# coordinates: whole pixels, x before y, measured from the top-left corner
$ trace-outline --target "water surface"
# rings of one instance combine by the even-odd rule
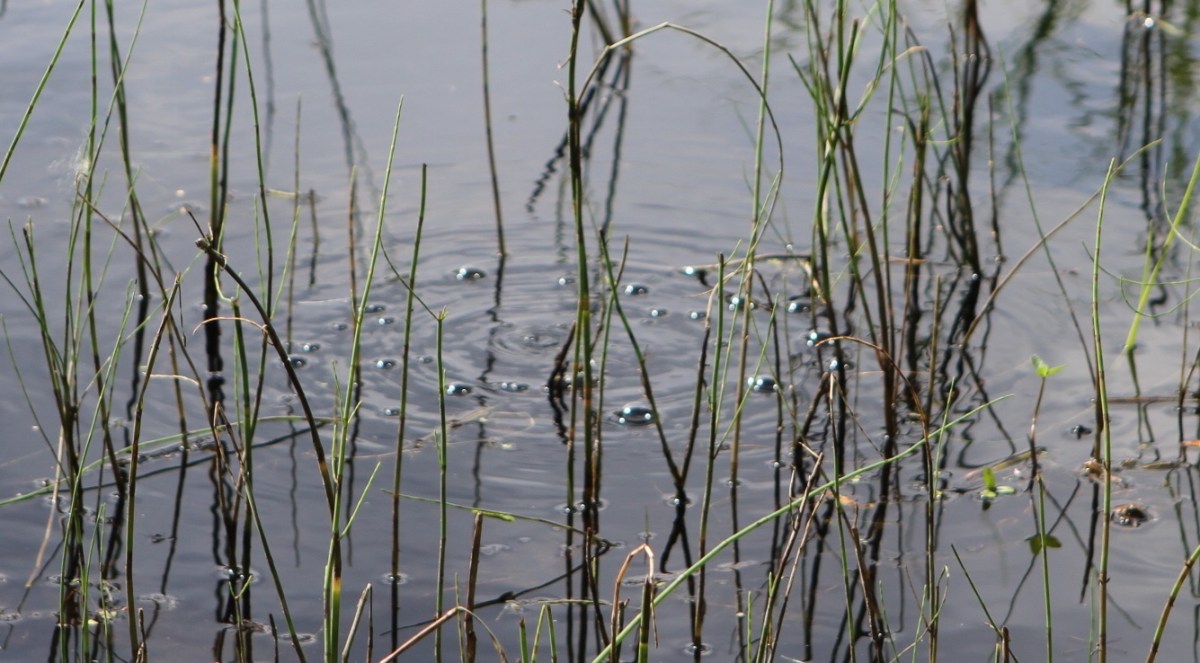
[[[277,271],[295,213],[298,253],[287,323],[292,360],[317,413],[332,414],[350,357],[350,236],[364,269],[397,105],[404,102],[382,243],[406,276],[414,245],[423,165],[429,182],[416,288],[430,311],[445,311],[443,369],[455,392],[446,398],[448,501],[580,527],[568,476],[567,431],[544,388],[574,321],[577,273],[565,162],[555,156],[564,135],[569,16],[562,2],[504,0],[488,4],[491,101],[507,258],[499,261],[482,108],[479,7],[460,3],[249,3],[243,9],[258,99]],[[1150,22],[1104,3],[1029,3],[984,8],[980,19],[991,46],[990,109],[978,111],[970,184],[981,219],[995,211],[1000,237],[980,232],[987,294],[1038,240],[1034,217],[1047,229],[1066,219],[1100,187],[1109,163],[1162,138],[1112,184],[1106,210],[1099,312],[1109,365],[1114,456],[1126,459],[1113,502],[1141,505],[1150,520],[1112,533],[1111,637],[1122,654],[1146,651],[1156,615],[1197,536],[1195,473],[1184,442],[1199,438],[1187,372],[1194,353],[1186,286],[1162,288],[1141,328],[1134,365],[1119,358],[1137,287],[1147,241],[1162,242],[1162,224],[1177,204],[1195,151],[1190,14],[1179,10]],[[1038,254],[1009,280],[965,347],[941,347],[944,374],[958,379],[954,415],[1006,395],[946,438],[933,566],[942,578],[940,652],[950,659],[986,657],[995,638],[984,612],[1009,629],[1017,656],[1037,660],[1044,650],[1044,612],[1027,461],[1001,462],[1024,449],[1034,410],[1053,533],[1051,599],[1057,660],[1088,660],[1098,485],[1083,472],[1096,428],[1087,354],[1065,315],[1068,305],[1087,323],[1095,204],[1048,243],[1054,266]],[[686,446],[705,326],[726,303],[709,303],[718,257],[744,250],[752,215],[754,89],[725,55],[685,35],[665,32],[638,42],[587,158],[588,218],[625,258],[617,295],[646,356],[660,420],[677,458]],[[108,526],[120,504],[107,474],[88,475],[92,565],[113,560],[90,591],[124,593],[123,550],[134,547],[138,605],[59,629],[61,505],[47,496],[3,507],[7,530],[0,557],[0,646],[17,659],[76,658],[82,635],[113,626],[116,656],[123,657],[130,609],[144,610],[150,660],[266,660],[280,606],[235,481],[200,435],[186,454],[168,442],[142,459],[133,541]],[[778,430],[779,393],[801,413],[817,396],[831,355],[808,347],[812,315],[784,312],[788,297],[803,293],[818,175],[813,108],[788,56],[807,62],[804,7],[779,2],[772,35],[770,99],[780,130],[783,173],[760,268],[788,328],[747,373],[777,381],[745,400],[736,483],[725,449],[715,460],[710,544],[775,508],[794,486],[789,428]],[[137,193],[169,270],[186,274],[177,311],[199,358],[204,314],[190,209],[203,224],[211,214],[209,156],[218,18],[214,7],[175,0],[147,4],[126,78]],[[346,545],[344,584],[348,605],[371,584],[376,659],[433,617],[439,509],[428,502],[402,501],[399,560],[403,583],[391,584],[391,478],[394,467],[404,343],[404,284],[381,270],[362,338],[361,405],[354,420],[350,489],[366,495]],[[605,371],[600,536],[616,545],[600,557],[599,595],[609,598],[622,557],[645,540],[668,580],[695,555],[705,453],[698,451],[686,489],[693,506],[681,510],[657,435],[637,408],[647,402],[640,369],[625,335],[613,331]],[[61,300],[78,285],[64,258],[89,117],[91,70],[86,24],[71,35],[0,185],[0,211],[16,232],[29,221],[36,237],[41,287]],[[589,609],[554,602],[581,596],[579,539],[540,522],[487,520],[477,590],[478,616],[514,658],[521,619],[532,628],[543,605],[553,605],[562,655],[583,661],[597,650]],[[273,421],[256,431],[254,492],[299,631],[319,641],[321,575],[329,542],[326,509],[311,447],[299,424]],[[10,349],[0,406],[8,424],[0,482],[4,497],[33,491],[55,476],[56,415],[39,329],[12,290],[0,303]],[[902,465],[892,494],[880,495],[874,475],[841,489],[848,516],[865,529],[880,502],[893,503],[873,556],[896,650],[920,636],[928,480],[916,462]],[[868,638],[848,645],[839,526],[819,505],[809,546],[799,559],[791,606],[779,627],[779,660],[842,660],[850,646],[867,656]],[[786,536],[768,527],[723,555],[710,570],[704,642],[716,660],[732,659]],[[54,1],[8,6],[0,18],[0,130],[11,137],[75,5]],[[434,316],[419,310],[412,328],[402,492],[429,499],[438,497],[439,364]],[[226,253],[252,283],[264,245],[249,90],[242,77],[235,94]],[[631,7],[640,27],[671,21],[704,32],[760,73],[764,8],[717,2],[661,2]],[[854,465],[879,457],[881,383],[872,352],[847,343],[854,381]],[[875,206],[887,178],[906,177],[910,155],[882,170],[884,138],[905,128],[887,125],[886,98],[877,93],[856,128]],[[128,248],[102,225],[99,244],[114,242],[99,319],[114,343],[136,274]],[[949,17],[942,4],[913,2],[901,7],[946,87],[951,85]],[[960,305],[967,271],[947,252],[929,255],[921,305],[928,314]],[[170,378],[160,365],[143,412],[144,439],[162,439],[179,431]],[[692,660],[683,591],[660,614],[656,660]],[[473,522],[467,511],[449,512],[448,582],[464,584]],[[111,427],[118,440],[129,434],[134,414],[123,407],[146,356],[121,354]],[[108,177],[96,207],[116,222],[129,212],[115,141],[98,168]],[[1182,661],[1198,635],[1184,596],[1167,631],[1162,658]],[[279,366],[268,366],[263,415],[295,415],[298,405]],[[987,504],[978,498],[985,464],[1018,493]],[[1031,354],[1065,366],[1039,401]],[[21,288],[20,242],[0,242],[0,269]],[[1161,280],[1186,282],[1192,254],[1176,243]],[[138,19],[135,7],[118,7],[118,40],[128,49]],[[772,318],[765,300],[751,318],[763,335]],[[881,47],[876,26],[863,48],[868,62]],[[190,427],[203,429],[204,410],[194,403]],[[589,32],[584,44],[590,62],[600,38]],[[870,67],[848,85],[857,99]],[[430,660],[429,639],[411,657]],[[726,404],[742,376],[729,375]],[[707,268],[704,281],[683,268]]]

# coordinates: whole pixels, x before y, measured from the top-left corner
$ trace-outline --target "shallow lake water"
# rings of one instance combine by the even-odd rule
[[[744,255],[752,224],[757,92],[728,54],[761,76],[765,4],[677,0],[630,4],[636,28],[669,21],[707,35],[730,53],[672,30],[639,39],[594,102],[585,163],[586,222],[604,230],[621,276],[606,286],[597,261],[589,269],[598,314],[618,302],[643,353],[656,407],[650,411],[642,368],[620,322],[608,326],[600,427],[603,463],[594,518],[601,545],[593,587],[583,577],[582,448],[572,448],[571,410],[547,388],[576,318],[578,268],[564,143],[570,7],[559,0],[488,1],[491,118],[507,257],[499,259],[482,91],[479,5],[471,2],[245,2],[241,9],[258,106],[266,207],[261,206],[249,85],[239,64],[230,132],[225,252],[243,279],[283,297],[274,318],[313,412],[334,416],[352,355],[351,273],[360,292],[378,215],[384,248],[361,338],[359,404],[350,425],[345,512],[358,508],[343,547],[345,630],[360,592],[370,585],[372,617],[352,646],[353,660],[379,659],[437,617],[441,407],[446,426],[445,607],[464,600],[475,507],[521,517],[483,519],[475,602],[483,661],[496,657],[486,633],[517,660],[522,622],[532,635],[546,606],[564,660],[592,660],[616,584],[635,612],[646,562],[619,576],[623,558],[645,541],[665,582],[698,557],[709,415],[691,420],[707,326],[742,318],[742,307],[711,298],[720,255]],[[1045,657],[1046,613],[1036,514],[1045,509],[1055,660],[1092,660],[1101,483],[1087,468],[1098,430],[1089,351],[1097,198],[1111,159],[1133,161],[1108,187],[1098,295],[1116,472],[1109,569],[1109,651],[1119,661],[1144,656],[1172,586],[1200,537],[1195,446],[1199,437],[1191,214],[1167,251],[1130,362],[1119,352],[1134,319],[1147,243],[1161,248],[1199,145],[1196,119],[1194,6],[1133,13],[1116,4],[1019,2],[980,7],[991,67],[977,111],[969,181],[980,226],[981,273],[973,274],[936,238],[922,266],[923,353],[914,381],[936,373],[955,404],[931,413],[949,420],[986,405],[937,440],[942,464],[934,502],[918,453],[899,464],[883,495],[874,472],[813,498],[802,552],[790,551],[786,519],[753,532],[714,559],[706,576],[703,652],[694,651],[686,587],[662,603],[651,660],[735,660],[754,645],[771,571],[782,557],[793,561],[789,604],[778,619],[776,660],[828,661],[874,656],[855,565],[871,569],[890,656],[926,655],[927,567],[939,588],[938,652],[945,661],[989,658],[1002,626],[1021,661]],[[84,481],[87,616],[60,614],[63,579],[65,492],[53,494],[60,421],[40,327],[29,309],[23,227],[30,226],[53,339],[66,342],[65,307],[81,308],[74,226],[91,112],[90,4],[84,6],[0,180],[0,213],[13,230],[0,247],[7,360],[0,363],[0,411],[5,421],[0,481],[0,505],[0,658],[7,660],[129,660],[129,620],[138,614],[150,661],[294,660],[261,537],[249,517],[234,449],[213,442],[198,395],[220,386],[231,420],[241,405],[229,303],[221,309],[225,366],[219,375],[205,370],[203,260],[194,243],[212,213],[210,160],[220,3],[162,0],[116,7],[118,51],[131,53],[125,81],[133,180],[167,278],[185,274],[174,310],[201,379],[175,376],[162,356],[147,378],[148,346],[134,346],[136,253],[103,221],[92,225],[105,279],[96,306],[103,357],[127,340],[113,369],[107,428],[117,440],[143,439],[132,529],[103,457],[95,398],[86,398],[75,436],[90,440]],[[810,59],[804,4],[776,2],[768,96],[784,151],[766,140],[769,178],[780,174],[768,229],[757,246],[761,283],[744,377],[734,365],[717,379],[731,412],[742,380],[750,378],[736,441],[720,421],[706,546],[786,504],[811,468],[794,457],[795,425],[829,385],[831,345],[813,348],[809,334],[829,331],[806,305],[819,179],[817,117],[797,69]],[[329,511],[299,402],[280,363],[268,351],[253,458],[254,501],[307,658],[320,661],[322,576],[329,548]],[[0,6],[0,137],[13,137],[77,4],[51,0]],[[878,90],[854,121],[869,203],[903,216],[907,185],[882,204],[879,190],[911,175],[912,153],[883,149],[912,129]],[[867,346],[846,342],[852,468],[878,461],[885,441],[879,359]],[[927,58],[949,96],[961,37],[961,7],[923,1],[898,3],[915,46],[896,67]],[[1162,641],[1160,660],[1200,660],[1199,577],[1188,574]],[[116,222],[131,217],[115,119],[96,169],[95,211]],[[392,496],[406,343],[410,344],[400,492],[398,578],[392,576]],[[856,104],[880,56],[878,13],[855,6],[867,36],[847,96]],[[681,462],[694,429],[700,439],[681,500],[652,419],[659,421],[673,459]],[[415,288],[422,302],[406,330],[406,283],[424,203]],[[1045,501],[1030,486],[1029,431],[1034,414]],[[394,119],[403,99],[387,208],[379,214]],[[587,20],[580,45],[584,73],[604,43]],[[973,336],[952,338],[956,306],[981,316]],[[187,448],[180,447],[176,384],[187,392]],[[1031,355],[1062,366],[1043,392]],[[861,309],[839,302],[852,334],[867,335]],[[839,289],[851,280],[847,244],[836,243]],[[100,104],[107,105],[113,82],[107,58],[100,65]],[[254,376],[258,374],[258,327],[246,326]],[[430,636],[402,660],[434,660]],[[984,500],[985,473],[1011,491]],[[266,265],[265,214],[273,228],[274,263]],[[893,263],[897,306],[903,306],[901,258]],[[444,653],[458,657],[458,634],[447,626]],[[802,440],[818,451],[835,425]],[[963,304],[970,281],[983,284],[979,301]],[[900,431],[906,446],[922,436],[912,422]],[[1073,217],[1039,250],[1038,235]],[[109,40],[102,6],[97,8],[98,38]],[[945,237],[934,209],[926,233]],[[295,259],[285,252],[295,218]],[[127,406],[148,383],[143,408]],[[336,426],[317,429],[327,448]],[[259,320],[243,297],[241,315]]]

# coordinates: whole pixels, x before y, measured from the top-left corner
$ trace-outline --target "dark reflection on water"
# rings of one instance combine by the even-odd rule
[[[965,660],[1008,649],[1026,661],[1052,647],[1058,660],[1088,660],[1105,523],[1111,530],[1109,641],[1130,652],[1149,647],[1155,619],[1200,532],[1192,449],[1200,435],[1190,306],[1193,216],[1172,227],[1191,172],[1195,7],[1164,3],[1119,7],[1074,1],[988,8],[968,0],[945,12],[910,3],[903,58],[879,60],[879,23],[864,22],[861,65],[844,79],[848,97],[815,114],[803,83],[837,68],[830,7],[781,2],[772,37],[771,104],[784,138],[783,172],[751,277],[740,271],[752,220],[754,92],[733,66],[700,43],[666,32],[609,53],[580,97],[593,321],[598,360],[586,366],[574,326],[578,282],[560,65],[569,23],[554,3],[490,2],[491,91],[501,199],[508,256],[499,256],[484,148],[475,8],[306,3],[243,8],[261,115],[256,136],[249,99],[231,15],[174,1],[151,6],[122,89],[102,64],[99,97],[129,96],[129,119],[114,118],[94,181],[62,176],[62,159],[87,159],[89,88],[52,80],[0,188],[0,211],[32,224],[54,348],[79,338],[74,372],[46,371],[48,349],[24,302],[24,236],[0,251],[0,267],[22,294],[1,303],[15,366],[0,406],[11,425],[0,495],[37,494],[7,505],[0,582],[0,647],[23,659],[130,658],[131,641],[145,641],[149,660],[321,659],[322,576],[330,555],[329,508],[315,459],[346,440],[338,514],[354,521],[337,549],[345,638],[359,593],[374,588],[352,655],[378,661],[436,620],[436,605],[470,604],[475,617],[513,657],[522,633],[553,622],[562,659],[589,661],[637,611],[647,582],[658,592],[734,532],[777,509],[782,515],[725,547],[659,607],[656,659],[890,660],[915,648]],[[589,4],[587,42],[601,44],[667,19],[710,33],[757,72],[762,18],[742,6]],[[1096,206],[1071,216],[1102,182],[1109,159],[1126,162],[1107,192],[1099,299],[1112,421],[1098,422],[1089,285]],[[299,399],[244,293],[195,253],[191,213],[224,239],[222,252],[267,303],[307,400]],[[391,116],[398,96],[406,98],[379,263],[358,356],[349,330],[371,258]],[[95,292],[98,334],[64,312],[91,308],[65,219],[89,226],[94,257],[114,241],[107,219],[123,227]],[[62,7],[12,7],[0,0],[0,26],[27,25],[51,46],[62,32]],[[27,95],[25,70],[42,70],[50,52],[0,45],[0,85]],[[925,449],[798,501],[817,485],[904,451],[943,422],[975,412]],[[1198,635],[1180,600],[1162,646],[1165,660],[1183,660]],[[854,107],[876,60],[906,70],[895,89]],[[60,65],[64,82],[91,74],[85,39],[73,37]],[[58,472],[84,477],[77,499],[29,481]],[[593,375],[593,443],[584,445],[583,379]],[[1117,357],[1136,308],[1144,314],[1133,351]],[[116,8],[116,52],[125,49],[134,20]],[[15,132],[22,110],[2,96],[0,126]],[[183,275],[169,326],[158,332],[176,271]],[[1028,359],[1035,354],[1066,369],[1041,381]],[[433,661],[432,635],[404,656]],[[1109,434],[1116,461],[1108,478],[1100,457]],[[461,646],[447,625],[440,650],[456,657]],[[296,631],[294,644],[274,580],[279,578]],[[254,142],[262,140],[265,181],[260,192]],[[336,420],[344,393],[363,405]],[[445,460],[446,546],[439,542]],[[1052,644],[1042,626],[1047,599],[1055,625]],[[275,251],[267,251],[262,223],[270,217]],[[175,43],[186,26],[204,43]],[[433,318],[445,311],[441,349]],[[871,241],[889,258],[872,265]]]

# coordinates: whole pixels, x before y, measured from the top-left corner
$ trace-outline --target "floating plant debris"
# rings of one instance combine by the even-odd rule
[[[482,279],[486,277],[486,272],[483,270],[475,267],[465,266],[458,269],[455,276],[457,280],[464,281],[472,281]]]
[[[643,404],[635,403],[631,403],[625,405],[621,410],[616,413],[616,419],[619,424],[626,425],[640,426],[650,424],[655,421],[655,415],[653,410],[649,407]]]
[[[1139,464],[1136,460],[1132,460],[1132,466],[1123,462],[1123,467],[1129,467],[1132,469],[1137,469],[1153,471],[1169,471],[1179,469],[1186,466],[1187,463],[1177,460],[1165,460],[1151,461]]]
[[[1081,472],[1088,477],[1095,479],[1102,479],[1105,474],[1105,471],[1103,463],[1097,459],[1091,458],[1084,462],[1081,468]]]
[[[1135,503],[1115,506],[1110,513],[1110,518],[1113,523],[1123,527],[1136,528],[1148,522],[1151,518],[1148,510],[1142,505]]]
[[[88,624],[92,626],[110,623],[121,617],[124,613],[114,608],[102,608],[89,612]]]
[[[1106,480],[1106,478],[1111,480],[1113,486],[1124,486],[1126,482],[1118,475],[1115,472],[1111,474],[1106,471],[1104,463],[1098,459],[1090,458],[1083,463],[1081,469],[1081,474],[1085,477],[1094,481],[1100,482]],[[1119,471],[1118,467],[1115,471]]]
[[[176,596],[162,593],[150,593],[137,596],[139,601],[151,603],[168,610],[171,610],[177,607],[179,600]]]
[[[164,207],[164,212],[167,214],[187,215],[189,212],[197,216],[201,216],[207,213],[207,208],[202,204],[194,201],[182,200]]]
[[[495,543],[491,544],[487,544],[480,546],[479,551],[482,556],[489,557],[511,550],[511,547],[505,544],[499,543]]]
[[[623,293],[628,296],[641,296],[649,293],[649,289],[647,285],[636,283],[631,283],[626,286]]]

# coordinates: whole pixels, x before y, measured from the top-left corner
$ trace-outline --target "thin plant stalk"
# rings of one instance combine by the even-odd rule
[[[1153,285],[1157,282],[1158,276],[1168,257],[1168,250],[1174,240],[1179,234],[1180,227],[1188,217],[1188,210],[1197,185],[1200,181],[1200,153],[1198,153],[1188,182],[1178,208],[1175,212],[1169,231],[1158,253],[1158,258],[1151,264],[1152,246],[1148,245],[1146,251],[1146,261],[1138,299],[1133,317],[1122,352],[1130,356],[1134,350],[1141,322],[1145,316]]]
[[[582,417],[584,450],[585,458],[590,458],[593,451],[594,438],[593,391],[591,298],[586,226],[583,213],[583,173],[581,139],[582,110],[578,101],[576,76],[581,22],[586,0],[575,0],[571,12],[572,29],[567,64],[568,137],[572,216],[576,245],[576,267],[577,299],[575,321],[576,338],[575,345],[576,360],[572,369],[572,383],[573,403],[578,402],[583,412],[572,420],[577,423]],[[585,505],[590,497],[590,480],[585,473]],[[574,502],[574,495],[569,495],[568,503]],[[575,434],[570,443],[575,444]],[[582,381],[577,374],[581,371]]]
[[[139,505],[136,499],[137,475],[140,454],[139,449],[142,433],[144,406],[159,348],[168,327],[175,295],[178,291],[178,286],[172,290],[171,298],[164,302],[162,322],[152,338],[150,350],[146,362],[146,378],[142,383],[131,434],[132,443],[130,453],[127,487],[128,494],[127,503],[128,512],[125,517],[125,533],[126,547],[124,587],[127,595],[126,600],[129,606],[137,605],[137,596],[134,589],[135,572],[134,568],[135,536],[135,526]],[[131,618],[129,622],[130,647],[134,654],[134,661],[145,661],[147,655],[145,643],[140,641],[136,620]]]
[[[436,317],[436,362],[438,373],[438,400],[440,425],[437,440],[439,483],[439,516],[438,549],[435,598],[435,609],[437,614],[443,614],[445,598],[446,563],[448,536],[448,513],[447,498],[448,494],[447,457],[447,448],[448,428],[446,406],[446,375],[443,354],[443,325],[447,313],[443,310]],[[435,642],[435,660],[440,663],[442,659],[442,631],[439,627],[434,634]]]
[[[767,221],[766,214],[771,207],[762,200],[764,170],[763,155],[766,133],[766,121],[768,112],[767,97],[771,50],[771,35],[774,13],[774,0],[767,0],[762,59],[759,87],[760,94],[755,135],[750,235],[746,247],[746,254],[741,266],[741,285],[736,292],[740,300],[741,326],[736,395],[736,402],[740,405],[733,415],[733,438],[729,456],[730,470],[730,485],[736,488],[738,482],[742,429],[741,404],[746,396],[747,368],[753,305],[753,285],[757,247]],[[782,177],[782,164],[777,175]]]
[[[1147,658],[1147,663],[1154,663],[1161,645],[1167,621],[1177,599],[1187,582],[1193,568],[1200,559],[1200,545],[1197,545],[1191,552],[1185,561],[1169,593],[1158,620],[1152,637],[1151,646]]]
[[[1093,352],[1096,369],[1096,404],[1097,434],[1101,436],[1102,441],[1100,461],[1103,469],[1100,558],[1096,578],[1098,597],[1097,626],[1097,651],[1099,663],[1106,663],[1108,655],[1108,598],[1111,522],[1109,517],[1112,509],[1112,450],[1111,429],[1109,423],[1109,407],[1099,310],[1100,300],[1099,285],[1102,229],[1108,187],[1114,176],[1115,162],[1110,164],[1101,193],[1099,211],[1095,228],[1092,277],[1091,308]]]
[[[253,476],[249,474],[249,466],[239,458],[239,463],[243,477],[242,485],[247,507],[248,516],[252,521],[257,532],[270,577],[278,599],[290,641],[299,661],[303,663],[307,661],[288,601],[281,574],[277,566],[257,504],[253,488]],[[235,449],[236,453],[242,454],[243,449]]]
[[[481,546],[483,513],[476,513],[474,519],[471,552],[468,570],[466,611],[464,615],[465,653],[464,660],[468,663],[474,663],[476,655],[477,641],[474,625],[474,618],[473,614],[476,604],[476,594]]]
[[[496,165],[490,95],[490,82],[488,60],[488,18],[487,8],[488,0],[480,0],[481,16],[481,54],[483,110],[484,114],[486,143],[493,201],[496,223],[498,255],[502,258],[507,255],[505,240],[498,174]]]
[[[28,123],[49,80],[61,57],[67,42],[83,9],[88,0],[79,0],[73,12],[54,52],[34,91],[32,97],[27,105],[18,124],[14,135],[0,163],[0,182],[2,182],[9,167],[17,146],[23,136]]]
[[[341,655],[340,663],[350,663],[350,650],[359,627],[362,621],[365,609],[368,606],[373,595],[372,590],[372,585],[368,583],[364,588],[356,604],[349,631],[346,638]]]
[[[709,520],[713,501],[716,461],[720,446],[718,434],[726,381],[724,377],[724,365],[728,362],[726,349],[727,345],[723,343],[725,320],[725,289],[726,259],[724,255],[719,255],[718,276],[714,293],[715,307],[711,297],[709,309],[716,312],[717,326],[713,351],[713,365],[709,394],[709,430],[698,538],[698,549],[701,557],[708,553]],[[706,589],[707,567],[700,567],[697,594],[692,603],[692,647],[701,647],[706,608]],[[706,330],[710,329],[710,318],[706,316]]]
[[[396,597],[400,576],[399,566],[400,536],[400,510],[399,505],[403,464],[405,434],[407,429],[409,384],[411,373],[410,360],[417,270],[426,211],[427,165],[422,163],[421,171],[419,205],[416,233],[413,242],[411,263],[406,285],[407,290],[404,329],[404,340],[401,359],[402,368],[399,407],[399,418],[395,448],[395,462],[391,487],[392,494],[391,517],[392,534],[390,567],[392,587],[392,596]],[[398,625],[394,622],[399,610],[394,606],[392,630],[396,631]]]
[[[1033,363],[1040,379],[1039,388],[1028,435],[1031,464],[1031,478],[1030,489],[1037,489],[1034,507],[1034,517],[1037,525],[1036,542],[1033,547],[1036,556],[1040,554],[1043,585],[1043,597],[1046,625],[1046,662],[1052,663],[1054,651],[1053,646],[1053,624],[1052,620],[1049,551],[1052,547],[1046,524],[1046,491],[1044,479],[1038,465],[1036,443],[1037,422],[1045,392],[1045,388],[1048,378],[1062,369],[1062,366],[1050,367],[1040,357],[1034,356]]]
[[[358,389],[362,329],[379,257],[382,252],[383,231],[403,105],[403,98],[397,105],[375,230],[366,276],[361,295],[353,299],[353,331],[346,384],[338,418],[338,425],[331,454],[334,460],[330,512],[331,526],[328,559],[325,578],[324,651],[326,662],[337,658],[340,627],[342,555],[341,541],[347,534],[341,526],[342,471],[348,460],[347,453],[350,424],[359,406],[356,400]]]

